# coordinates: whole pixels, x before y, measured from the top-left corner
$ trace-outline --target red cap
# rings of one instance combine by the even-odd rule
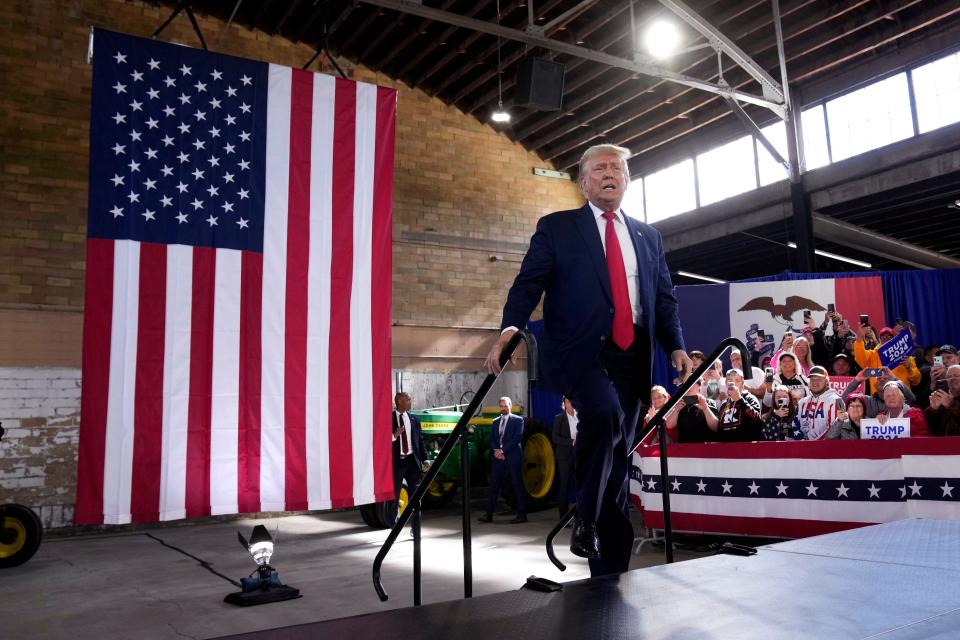
[[[850,404],[855,401],[860,402],[866,410],[866,402],[864,394],[857,392],[855,392],[848,395],[846,401],[846,405],[848,408]]]
[[[893,336],[897,334],[896,333],[892,328],[886,326],[881,328],[878,335],[882,336],[883,335],[889,335]]]

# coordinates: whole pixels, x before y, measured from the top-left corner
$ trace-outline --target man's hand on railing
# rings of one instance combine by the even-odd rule
[[[500,355],[507,344],[516,332],[516,330],[508,329],[502,333],[492,348],[487,357],[484,364],[484,368],[489,374],[497,375],[501,372],[500,361]],[[513,361],[513,356],[510,360]]]
[[[678,372],[678,384],[686,379],[691,373],[693,369],[692,361],[684,350],[674,350],[671,355],[671,361],[673,366]]]

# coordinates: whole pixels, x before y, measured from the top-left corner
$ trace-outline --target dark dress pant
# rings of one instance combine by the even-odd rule
[[[628,571],[634,535],[629,513],[629,463],[628,452],[631,448],[644,398],[648,397],[650,389],[650,347],[645,329],[635,327],[635,340],[627,350],[622,350],[607,339],[596,362],[585,368],[582,376],[568,394],[580,418],[575,446],[575,473],[577,484],[577,517],[597,525],[601,558],[589,561],[592,577]]]

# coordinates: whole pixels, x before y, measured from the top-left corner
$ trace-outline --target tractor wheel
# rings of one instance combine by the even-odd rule
[[[438,477],[430,486],[427,492],[424,494],[423,503],[424,508],[440,508],[446,506],[454,499],[458,492],[459,485],[457,482]]]
[[[527,494],[527,511],[537,511],[545,509],[554,504],[553,490],[556,476],[556,464],[554,450],[549,429],[541,422],[534,420],[528,420],[525,425],[523,441],[523,449],[524,455],[521,470],[523,484]],[[517,506],[510,481],[504,481],[504,498],[513,509]]]
[[[27,507],[17,504],[7,504],[0,507],[3,518],[0,530],[0,568],[14,567],[24,563],[34,555],[40,544],[42,536],[42,524],[36,513]]]
[[[409,494],[405,480],[400,489],[399,500],[392,500],[362,505],[358,508],[365,524],[374,529],[381,529],[392,528],[399,513],[403,513],[409,502]]]

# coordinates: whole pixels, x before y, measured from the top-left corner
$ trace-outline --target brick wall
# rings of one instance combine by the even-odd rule
[[[45,527],[60,527],[72,523],[75,499],[76,459],[79,427],[80,399],[80,373],[78,369],[56,368],[0,368],[0,420],[6,432],[0,443],[0,501],[26,504],[37,510]]]
[[[75,477],[87,194],[88,130],[91,71],[85,60],[91,25],[148,37],[168,16],[172,8],[132,0],[10,0],[0,3],[0,368],[0,405],[0,419],[10,430],[0,449],[0,498],[36,506],[48,527],[71,522]],[[464,351],[464,327],[496,327],[503,300],[537,218],[550,210],[580,205],[579,192],[572,183],[533,176],[531,168],[550,166],[491,127],[383,75],[344,63],[345,70],[355,79],[395,87],[399,90],[394,213],[393,321],[418,327],[394,336],[395,366],[442,370],[476,370],[477,358],[458,362],[436,358],[446,348],[452,355]],[[298,67],[313,55],[311,48],[234,25],[220,38],[216,51]],[[199,45],[186,16],[181,14],[161,35],[164,39],[194,46]],[[224,24],[199,14],[199,23],[209,43],[215,41]],[[483,351],[477,342],[492,339],[493,331],[475,331],[466,338],[473,351]],[[418,352],[435,357],[415,363]],[[439,390],[422,389],[421,395],[437,394]]]
[[[76,310],[82,306],[90,80],[92,74],[85,60],[90,25],[147,36],[168,16],[170,8],[116,0],[38,0],[0,2],[0,88],[3,110],[0,120],[0,305],[38,305]],[[347,66],[355,79],[396,87],[399,91],[394,216],[395,320],[434,323],[495,323],[505,288],[517,269],[515,263],[491,263],[485,241],[495,241],[515,251],[523,248],[540,214],[581,203],[574,184],[532,175],[533,166],[550,166],[490,127],[427,95],[371,71]],[[308,47],[233,25],[217,47],[222,52],[299,67],[314,53]],[[185,15],[179,16],[162,35],[166,39],[192,45],[198,44]],[[211,42],[222,28],[222,22],[201,16],[200,25]],[[436,235],[441,241],[409,237]],[[432,298],[436,304],[422,305],[424,298]]]

